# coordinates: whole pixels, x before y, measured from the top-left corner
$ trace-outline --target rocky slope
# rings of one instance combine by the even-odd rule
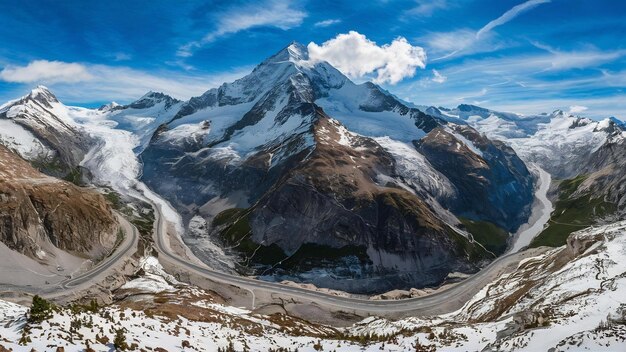
[[[228,228],[219,227],[220,234],[226,237],[228,244],[250,246],[246,260],[272,266],[263,270],[263,275],[269,279],[270,275],[353,292],[369,293],[401,287],[438,284],[452,271],[473,271],[482,260],[493,257],[484,250],[474,245],[438,217],[425,201],[393,180],[395,160],[375,140],[346,132],[341,124],[320,112],[314,124],[315,147],[306,161],[291,169],[265,194],[239,217],[244,217]],[[249,238],[239,231],[237,225],[245,220],[249,227]],[[321,270],[333,273],[337,278],[315,275]],[[341,276],[352,280],[340,280]]]
[[[63,250],[77,256],[95,259],[108,252],[117,241],[117,223],[109,206],[101,194],[75,186],[75,185],[43,174],[33,168],[29,163],[0,144],[0,241],[10,248],[45,263],[54,263],[53,253],[55,248]]]
[[[448,128],[439,127],[415,143],[418,151],[424,155],[433,166],[453,183],[458,191],[458,196],[447,200],[443,204],[449,207],[455,214],[475,219],[487,220],[511,232],[515,231],[528,217],[525,207],[532,202],[533,181],[526,166],[517,156],[514,150],[502,142],[490,140],[469,126],[450,124]]]
[[[185,103],[169,122],[160,125],[141,156],[144,164],[142,180],[173,203],[187,220],[199,214],[214,227],[208,240],[237,251],[239,264],[266,278],[279,273],[295,280],[314,280],[320,270],[331,270],[336,277],[320,284],[354,290],[390,289],[392,285],[419,286],[440,282],[451,271],[474,271],[486,258],[494,258],[462,230],[466,221],[477,221],[513,230],[526,220],[532,198],[533,180],[525,166],[510,148],[490,141],[459,120],[460,126],[408,106],[374,84],[355,84],[326,62],[310,64],[305,47],[294,43],[257,66],[250,75],[234,82],[225,84]],[[446,143],[440,143],[433,137],[441,130],[449,131]],[[471,161],[454,166],[455,158]],[[341,278],[350,278],[354,284],[346,284]],[[461,178],[461,174],[473,174],[473,178]]]

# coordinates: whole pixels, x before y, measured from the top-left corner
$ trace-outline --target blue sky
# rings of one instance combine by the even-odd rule
[[[315,1],[296,0],[220,1],[18,1],[0,0],[0,101],[20,97],[37,84],[47,84],[65,103],[92,106],[113,100],[124,103],[134,100],[149,90],[163,91],[181,99],[200,94],[209,88],[245,75],[258,63],[294,40],[318,48],[322,59],[345,64],[339,68],[358,82],[373,79],[399,97],[417,104],[455,106],[461,103],[471,103],[495,109],[525,113],[534,113],[561,109],[592,117],[616,116],[626,120],[626,1],[608,0],[549,0]],[[360,56],[339,56],[357,50]]]

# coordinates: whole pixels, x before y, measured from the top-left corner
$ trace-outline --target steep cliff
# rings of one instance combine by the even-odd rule
[[[0,241],[10,248],[33,258],[44,260],[50,245],[80,257],[96,258],[109,251],[115,244],[117,237],[117,222],[103,196],[94,191],[88,190],[43,174],[34,169],[30,164],[3,146],[0,146]]]

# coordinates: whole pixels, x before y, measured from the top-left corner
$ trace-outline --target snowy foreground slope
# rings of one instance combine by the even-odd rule
[[[524,260],[513,273],[500,277],[481,291],[460,310],[444,316],[427,318],[410,318],[394,322],[372,317],[345,329],[316,325],[282,315],[262,316],[237,308],[224,306],[215,294],[181,284],[163,272],[155,258],[145,258],[143,264],[145,275],[128,283],[117,292],[118,303],[91,313],[62,309],[41,324],[26,324],[27,308],[0,300],[0,346],[16,351],[53,350],[60,345],[67,351],[83,351],[87,345],[95,351],[112,350],[115,333],[120,330],[127,345],[152,350],[166,351],[188,350],[213,351],[233,345],[234,350],[265,351],[281,347],[302,351],[379,351],[503,351],[622,351],[626,341],[626,221],[614,224],[580,231],[570,236],[567,245]]]

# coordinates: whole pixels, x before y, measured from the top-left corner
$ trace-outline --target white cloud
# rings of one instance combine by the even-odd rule
[[[0,80],[17,83],[43,83],[66,82],[78,82],[92,79],[93,77],[84,65],[76,63],[69,63],[57,61],[39,60],[30,62],[27,66],[6,66],[0,73]]]
[[[440,72],[435,69],[432,70],[433,76],[432,81],[438,83],[444,83],[447,79],[447,77],[442,75]]]
[[[341,20],[339,19],[329,19],[321,21],[315,23],[314,26],[317,27],[328,27],[335,24],[341,23]]]
[[[569,113],[574,114],[578,114],[582,113],[587,110],[588,110],[588,107],[580,105],[573,105],[569,107]]]
[[[27,84],[27,90],[38,83],[44,83],[57,94],[60,99],[71,102],[97,102],[108,101],[129,102],[143,95],[149,90],[160,91],[180,99],[187,99],[201,94],[212,87],[216,87],[223,83],[232,81],[243,76],[251,71],[251,67],[245,67],[219,74],[209,75],[190,74],[167,71],[163,71],[151,73],[126,67],[101,65],[65,63],[59,67],[65,68],[66,75],[60,79],[58,65],[46,65],[42,66],[41,62],[50,63],[49,61],[40,60],[32,62],[25,66],[13,66],[0,72],[0,79],[10,82]],[[45,69],[57,70],[50,73]]]
[[[444,9],[448,7],[447,0],[418,0],[416,6],[406,11],[405,15],[413,16],[426,17],[431,16],[436,10],[440,9]]]
[[[307,15],[306,13],[292,7],[291,1],[271,0],[255,3],[248,5],[235,7],[225,12],[215,14],[216,29],[204,36],[201,40],[191,42],[181,46],[176,54],[181,57],[187,57],[192,56],[195,50],[213,41],[222,36],[235,33],[255,27],[273,27],[285,30],[299,26]]]
[[[377,83],[389,83],[394,84],[405,78],[414,76],[416,68],[425,68],[426,62],[426,54],[422,47],[413,46],[403,37],[396,38],[391,43],[380,46],[356,31],[351,31],[346,34],[339,34],[334,38],[319,45],[312,42],[308,45],[309,56],[312,61],[327,61],[345,74],[353,78],[363,77],[370,74],[375,76],[373,80]]]
[[[515,6],[496,19],[491,21],[486,25],[479,30],[476,34],[476,38],[479,39],[483,34],[487,33],[495,28],[504,24],[512,20],[521,14],[541,4],[548,3],[552,0],[529,0],[521,4]]]

